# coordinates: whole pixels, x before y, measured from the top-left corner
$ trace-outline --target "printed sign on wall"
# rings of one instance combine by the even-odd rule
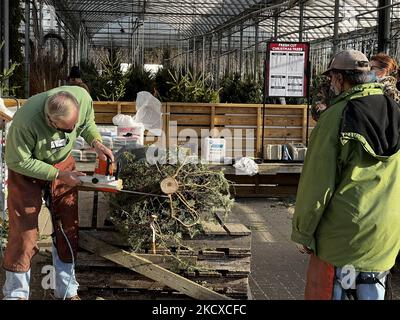
[[[266,90],[267,96],[284,97],[307,97],[307,92],[308,79],[307,77],[308,71],[309,43],[270,42],[267,47],[266,70]]]

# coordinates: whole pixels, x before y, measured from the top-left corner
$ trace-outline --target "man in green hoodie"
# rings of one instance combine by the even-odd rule
[[[331,103],[331,107],[322,114],[312,134],[298,189],[295,212],[293,219],[292,240],[298,244],[302,252],[311,254],[307,275],[307,281],[305,295],[306,299],[367,299],[374,300],[383,299],[388,296],[387,288],[389,271],[393,266],[400,247],[400,202],[398,194],[400,187],[400,179],[396,179],[400,168],[400,115],[399,106],[391,98],[384,96],[382,84],[371,83],[371,74],[368,60],[363,53],[355,50],[345,50],[335,55],[331,61],[328,69],[324,74],[330,77],[331,85],[337,96]]]
[[[3,267],[6,271],[6,281],[3,289],[4,299],[29,299],[30,266],[32,257],[38,252],[37,241],[38,217],[42,204],[43,192],[51,212],[54,232],[53,243],[53,263],[55,271],[55,294],[56,298],[78,299],[77,293],[78,285],[75,278],[74,265],[78,243],[78,206],[77,202],[78,192],[76,187],[81,183],[79,177],[84,174],[75,170],[75,162],[71,155],[72,146],[80,134],[96,151],[100,159],[113,158],[112,151],[104,146],[94,121],[94,113],[92,99],[85,89],[75,86],[63,86],[34,96],[27,100],[23,107],[16,112],[8,133],[5,158],[8,169],[8,195],[7,202],[9,213],[9,230],[7,246],[3,261]]]

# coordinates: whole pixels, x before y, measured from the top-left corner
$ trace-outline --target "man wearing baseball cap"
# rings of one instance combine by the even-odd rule
[[[330,107],[321,116],[310,137],[310,142],[301,176],[298,190],[291,239],[298,244],[302,252],[311,254],[307,275],[305,299],[332,299],[337,300],[350,299],[381,300],[390,297],[389,282],[389,270],[393,267],[400,248],[400,200],[398,194],[400,182],[396,177],[400,169],[400,115],[399,106],[390,98],[383,95],[383,85],[376,83],[369,83],[372,79],[368,59],[362,52],[354,50],[345,50],[335,55],[324,74],[329,76],[332,88],[337,95],[333,100]]]

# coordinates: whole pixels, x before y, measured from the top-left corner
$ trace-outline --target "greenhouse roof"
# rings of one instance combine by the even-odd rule
[[[171,1],[163,0],[121,0],[117,1],[101,0],[46,0],[47,3],[54,6],[59,17],[68,24],[71,29],[77,31],[77,26],[82,26],[95,44],[102,44],[108,37],[129,41],[124,35],[130,35],[144,21],[144,35],[146,41],[158,43],[169,43],[179,40],[198,38],[205,36],[221,34],[225,36],[231,33],[235,35],[243,27],[246,37],[254,39],[254,21],[259,21],[260,31],[260,41],[268,39],[274,36],[275,17],[278,16],[278,40],[297,40],[299,36],[300,14],[300,0],[279,1],[275,0],[180,0]],[[335,0],[323,0],[319,1],[304,1],[303,41],[311,41],[332,37],[333,31]],[[339,34],[377,26],[377,1],[367,0],[339,0]],[[400,2],[393,2],[390,7],[392,12],[392,22],[400,17]]]

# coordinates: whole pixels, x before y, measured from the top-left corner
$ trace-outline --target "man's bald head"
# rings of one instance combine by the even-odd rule
[[[74,127],[74,125],[78,122],[79,118],[79,104],[75,97],[71,93],[64,91],[60,91],[47,99],[44,110],[48,124],[53,127],[59,129],[63,129],[68,130]]]

